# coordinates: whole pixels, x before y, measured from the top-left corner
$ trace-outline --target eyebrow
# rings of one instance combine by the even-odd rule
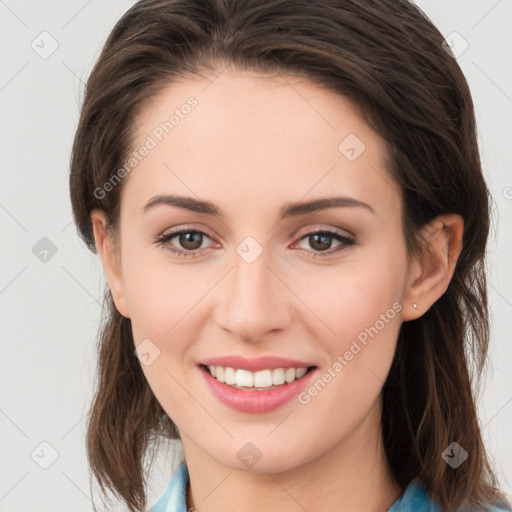
[[[308,201],[291,203],[285,204],[280,210],[281,219],[298,216],[319,211],[330,208],[339,207],[362,207],[375,214],[375,210],[369,205],[353,198],[341,196],[335,196]],[[189,197],[176,195],[160,194],[150,199],[142,209],[144,215],[159,205],[163,205],[181,208],[198,213],[221,217],[225,217],[225,214],[214,203]]]

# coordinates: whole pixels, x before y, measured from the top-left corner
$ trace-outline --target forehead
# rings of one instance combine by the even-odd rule
[[[376,201],[396,210],[398,189],[384,167],[386,152],[384,141],[364,121],[348,99],[310,83],[287,75],[268,76],[245,72],[225,71],[219,75],[204,79],[182,80],[169,85],[144,108],[137,119],[133,148],[136,152],[144,146],[150,147],[129,173],[123,194],[125,200],[140,202],[158,193],[173,192],[195,195],[226,204],[238,201],[238,206],[257,205],[297,201],[307,195],[312,197],[338,194]]]

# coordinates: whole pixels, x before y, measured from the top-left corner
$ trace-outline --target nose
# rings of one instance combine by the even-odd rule
[[[290,299],[293,295],[286,285],[278,276],[278,272],[273,268],[265,251],[254,261],[249,263],[237,254],[234,258],[234,268],[226,278],[221,296],[222,298],[216,309],[216,321],[221,328],[231,333],[237,340],[254,343],[266,340],[271,333],[275,334],[285,329],[290,325],[292,316],[291,310],[292,304]]]

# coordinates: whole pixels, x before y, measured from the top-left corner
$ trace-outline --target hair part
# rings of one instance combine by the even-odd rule
[[[91,217],[93,209],[104,211],[112,237],[117,233],[123,181],[101,198],[94,192],[112,178],[132,149],[138,117],[146,106],[174,81],[215,75],[229,65],[239,70],[299,77],[349,99],[369,125],[385,140],[389,155],[388,168],[403,197],[403,229],[409,255],[418,254],[422,246],[421,227],[440,214],[457,213],[464,218],[463,246],[450,286],[422,317],[401,325],[396,353],[383,390],[382,432],[389,468],[402,489],[417,477],[446,511],[504,501],[487,457],[479,425],[472,385],[484,369],[489,339],[487,288],[484,260],[490,220],[490,195],[483,177],[477,143],[474,110],[467,82],[455,59],[442,46],[443,36],[420,9],[407,0],[267,0],[142,0],[129,9],[114,26],[89,77],[71,155],[70,190],[74,218],[80,234],[91,251],[96,252]],[[131,323],[118,312],[107,287],[105,317],[100,329],[98,381],[87,427],[87,451],[90,467],[105,494],[105,487],[123,499],[131,511],[144,508],[146,500],[143,460],[148,448],[163,438],[179,439],[178,429],[153,395],[135,356]],[[448,466],[440,455],[455,440],[470,454],[457,471]]]

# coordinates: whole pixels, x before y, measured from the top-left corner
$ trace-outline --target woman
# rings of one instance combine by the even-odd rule
[[[482,441],[470,379],[472,369],[478,375],[485,363],[489,334],[484,256],[489,227],[489,196],[479,160],[472,101],[465,78],[438,30],[417,7],[405,0],[271,1],[206,0],[202,2],[139,1],[117,22],[89,78],[72,154],[70,186],[75,221],[85,242],[101,256],[107,282],[107,314],[100,337],[98,386],[88,422],[87,450],[91,468],[100,485],[116,493],[132,511],[146,507],[144,456],[164,438],[181,440],[185,457],[152,511],[279,510],[293,511],[504,510],[507,505],[499,490]]]

